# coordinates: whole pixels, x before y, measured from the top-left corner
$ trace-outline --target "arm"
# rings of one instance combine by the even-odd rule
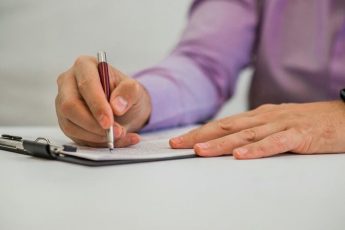
[[[190,13],[189,21],[180,41],[171,54],[156,66],[137,73],[134,77],[146,88],[151,97],[152,109],[150,120],[145,130],[183,125],[206,120],[214,115],[224,101],[231,97],[239,71],[251,62],[252,53],[257,23],[257,11],[256,0],[238,0],[234,1],[220,0],[198,0],[193,3]]]
[[[202,0],[193,2],[188,25],[178,45],[168,57],[156,66],[138,73],[131,79],[109,64],[109,72],[111,96],[109,103],[105,96],[100,83],[97,68],[97,62],[94,57],[79,56],[71,68],[61,74],[58,78],[58,92],[55,102],[59,124],[64,133],[78,144],[100,147],[106,146],[107,141],[104,130],[113,126],[117,147],[122,147],[139,143],[139,136],[135,133],[145,125],[146,121],[150,118],[146,130],[182,125],[205,120],[211,117],[225,100],[230,96],[239,71],[250,62],[257,21],[255,0]]]

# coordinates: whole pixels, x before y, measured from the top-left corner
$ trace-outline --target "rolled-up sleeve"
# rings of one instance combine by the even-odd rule
[[[146,88],[151,97],[152,103],[152,111],[150,119],[144,130],[172,127],[205,121],[213,116],[227,99],[232,95],[239,72],[251,62],[257,27],[258,17],[257,0],[198,0],[193,3],[190,11],[188,23],[176,48],[162,61],[155,66],[141,71],[133,76]]]

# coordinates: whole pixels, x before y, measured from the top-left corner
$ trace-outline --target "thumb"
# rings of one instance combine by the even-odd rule
[[[117,87],[113,91],[111,95],[110,102],[113,111],[116,116],[122,116],[138,102],[142,94],[142,89],[139,83],[136,81],[132,79],[126,79],[122,81],[121,81]]]
[[[115,120],[126,128],[128,132],[135,132],[141,129],[148,120],[152,110],[151,101],[150,97],[146,90],[138,81],[131,79],[126,79],[121,81],[117,88],[112,92],[110,103],[114,114],[115,114]]]

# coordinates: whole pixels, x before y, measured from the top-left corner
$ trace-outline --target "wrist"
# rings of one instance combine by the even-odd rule
[[[152,104],[150,95],[145,86],[139,82],[140,85],[143,90],[143,101],[144,99],[143,108],[143,121],[142,125],[138,128],[138,132],[139,131],[143,129],[149,124],[151,116],[152,110]]]

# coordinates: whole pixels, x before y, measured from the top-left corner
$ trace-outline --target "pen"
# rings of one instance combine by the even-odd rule
[[[108,66],[106,58],[106,54],[104,51],[100,51],[97,53],[98,63],[98,70],[100,79],[102,86],[103,89],[108,102],[110,101],[110,88],[109,75]],[[107,135],[107,144],[110,151],[114,148],[114,137],[113,126],[112,126],[106,131]]]

